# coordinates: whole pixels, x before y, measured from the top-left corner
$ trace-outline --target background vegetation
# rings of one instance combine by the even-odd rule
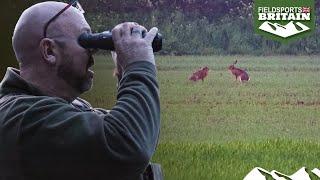
[[[154,26],[158,27],[165,38],[164,47],[160,54],[182,55],[191,54],[195,55],[230,54],[272,55],[279,54],[288,54],[292,55],[303,54],[320,54],[320,31],[319,27],[320,21],[318,17],[317,22],[317,31],[310,36],[289,44],[282,44],[278,42],[266,39],[256,34],[253,29],[253,0],[214,0],[210,1],[206,0],[177,0],[173,1],[165,0],[142,0],[128,1],[122,0],[118,1],[102,0],[89,1],[84,5],[88,10],[87,17],[94,30],[99,31],[110,29],[119,22],[128,21],[135,21],[150,28]],[[317,18],[320,14],[320,1],[316,1]],[[92,6],[96,2],[100,6]]]
[[[309,55],[320,54],[320,30],[319,26],[320,22],[320,0],[315,0],[316,4],[317,23],[316,32],[307,37],[289,44],[282,44],[278,42],[266,39],[256,34],[253,30],[253,22],[252,18],[253,0],[150,0],[79,0],[86,12],[86,16],[92,27],[93,31],[97,32],[111,29],[116,25],[125,21],[135,21],[149,28],[155,26],[159,28],[164,37],[164,42],[163,49],[159,54],[174,55],[233,55],[237,54],[258,55]],[[10,0],[3,0],[1,8],[1,23],[3,26],[0,33],[1,41],[1,47],[3,60],[1,61],[0,74],[2,74],[7,66],[16,66],[15,59],[11,46],[11,39],[14,26],[19,16],[24,9],[37,2],[41,2],[41,0],[30,0],[26,1]]]

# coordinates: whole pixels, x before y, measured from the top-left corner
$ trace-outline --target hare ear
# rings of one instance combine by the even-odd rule
[[[233,63],[236,64],[238,61],[237,60]]]

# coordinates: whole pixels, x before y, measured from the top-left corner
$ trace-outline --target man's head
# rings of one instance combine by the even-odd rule
[[[93,65],[93,61],[92,54],[87,50],[83,48],[79,45],[77,40],[80,35],[85,32],[90,32],[91,30],[82,13],[74,7],[70,7],[52,22],[50,24],[47,29],[46,37],[44,37],[43,32],[46,23],[61,10],[68,5],[60,2],[54,2],[50,1],[37,4],[27,9],[22,14],[16,25],[13,36],[13,47],[18,61],[20,65],[21,76],[35,85],[44,91],[62,91],[66,92],[64,96],[76,96],[90,89],[92,85],[93,72],[88,69]],[[50,89],[52,90],[44,89],[49,86],[56,86]]]

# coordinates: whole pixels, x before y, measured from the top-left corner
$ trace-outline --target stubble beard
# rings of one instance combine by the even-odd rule
[[[81,75],[79,72],[75,72],[75,70],[71,67],[74,67],[73,58],[64,53],[63,56],[63,60],[66,62],[61,64],[58,67],[57,75],[67,83],[73,89],[80,94],[81,94],[91,89],[93,84],[93,79],[86,73]]]

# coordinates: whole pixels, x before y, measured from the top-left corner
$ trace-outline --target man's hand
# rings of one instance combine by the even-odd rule
[[[128,65],[134,62],[141,61],[146,61],[155,64],[154,56],[152,46],[152,42],[158,31],[158,29],[154,27],[149,32],[142,26],[136,23],[132,22],[128,22],[117,25],[112,31],[112,35],[115,47],[116,55],[115,62],[116,60],[116,67],[118,70],[118,72],[122,72]]]
[[[112,58],[115,66],[113,73],[113,76],[116,76],[118,79],[119,81],[122,77],[122,68],[118,67],[117,58],[117,53],[115,51],[111,51]]]

